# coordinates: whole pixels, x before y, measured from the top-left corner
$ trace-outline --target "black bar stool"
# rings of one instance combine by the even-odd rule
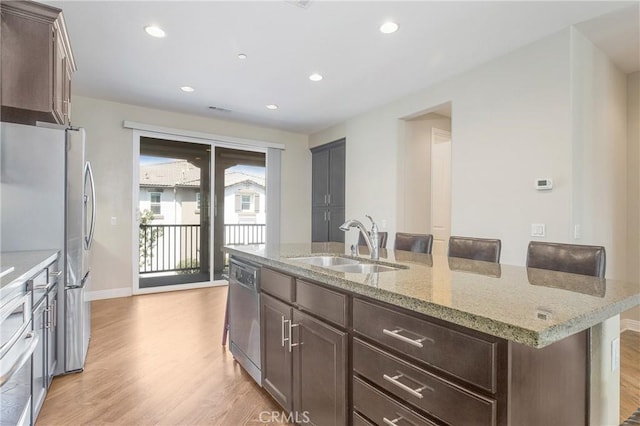
[[[396,232],[395,239],[394,249],[397,250],[411,251],[411,252],[431,254],[432,253],[433,239],[433,234],[417,234]]]
[[[475,238],[469,237],[451,236],[449,240],[448,256],[452,257],[483,261],[497,263],[500,261],[501,247],[501,240],[497,239]]]
[[[556,243],[532,241],[529,244],[527,254],[527,267],[532,268],[544,269],[604,278],[606,263],[606,257],[605,248],[601,246],[596,246]]]

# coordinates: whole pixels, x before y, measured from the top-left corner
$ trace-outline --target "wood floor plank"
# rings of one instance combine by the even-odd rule
[[[620,345],[620,364],[621,368],[620,381],[620,421],[621,423],[640,408],[640,333],[629,331],[621,332]]]
[[[233,359],[232,355],[220,345],[227,287],[210,288],[97,301],[92,302],[92,338],[84,372],[55,378],[37,421],[38,425],[217,425],[243,425],[262,424],[259,417],[262,412],[281,411],[278,405],[244,371]]]
[[[92,302],[92,337],[84,373],[55,377],[37,421],[37,425],[235,425],[253,426],[264,425],[266,420],[275,420],[281,409],[262,388],[256,385],[225,348],[220,346],[226,299],[226,286],[96,301]],[[628,331],[621,334],[621,422],[640,406],[640,334]],[[287,424],[276,420],[268,425]]]

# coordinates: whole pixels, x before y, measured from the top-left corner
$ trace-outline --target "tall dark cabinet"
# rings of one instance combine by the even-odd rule
[[[345,154],[345,138],[331,143],[317,147],[312,149],[312,242],[325,242],[330,241],[345,242],[345,234],[337,228],[345,221],[345,171],[346,167]]]

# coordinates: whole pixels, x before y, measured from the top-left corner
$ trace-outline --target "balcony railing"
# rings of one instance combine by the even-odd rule
[[[200,225],[144,225],[140,224],[139,242],[140,258],[139,273],[144,274],[164,272],[189,273],[198,272],[200,267]],[[265,242],[265,224],[224,224],[224,244],[261,244]]]
[[[264,224],[225,224],[225,236],[224,240],[226,245],[233,244],[264,244],[266,240],[265,235],[265,230],[266,228]]]

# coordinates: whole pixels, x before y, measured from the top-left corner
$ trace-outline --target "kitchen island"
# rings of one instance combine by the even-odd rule
[[[314,243],[271,246],[229,246],[224,249],[232,255],[263,266],[262,311],[263,362],[277,347],[269,349],[269,308],[292,309],[292,320],[282,314],[282,348],[296,339],[292,353],[293,398],[284,398],[281,389],[270,389],[268,358],[263,365],[263,384],[286,409],[298,412],[304,405],[304,383],[297,383],[304,372],[303,352],[312,328],[300,323],[322,320],[343,340],[333,348],[345,352],[341,360],[346,369],[334,368],[334,388],[346,371],[347,423],[360,424],[391,422],[399,416],[419,424],[467,424],[472,418],[474,424],[602,424],[614,416],[610,405],[619,398],[602,391],[616,381],[617,370],[613,372],[600,356],[610,345],[607,329],[616,324],[619,313],[640,303],[639,284],[534,269],[382,249],[379,264],[394,269],[369,273],[347,272],[311,264],[304,257],[325,255],[350,258],[342,243]],[[291,290],[280,292],[274,282],[264,281],[274,273],[282,278],[280,286],[290,286]],[[377,410],[386,404],[391,415],[377,417]],[[356,259],[363,264],[371,263],[365,254]],[[377,378],[377,368],[391,370]],[[286,333],[286,324],[295,326]]]

